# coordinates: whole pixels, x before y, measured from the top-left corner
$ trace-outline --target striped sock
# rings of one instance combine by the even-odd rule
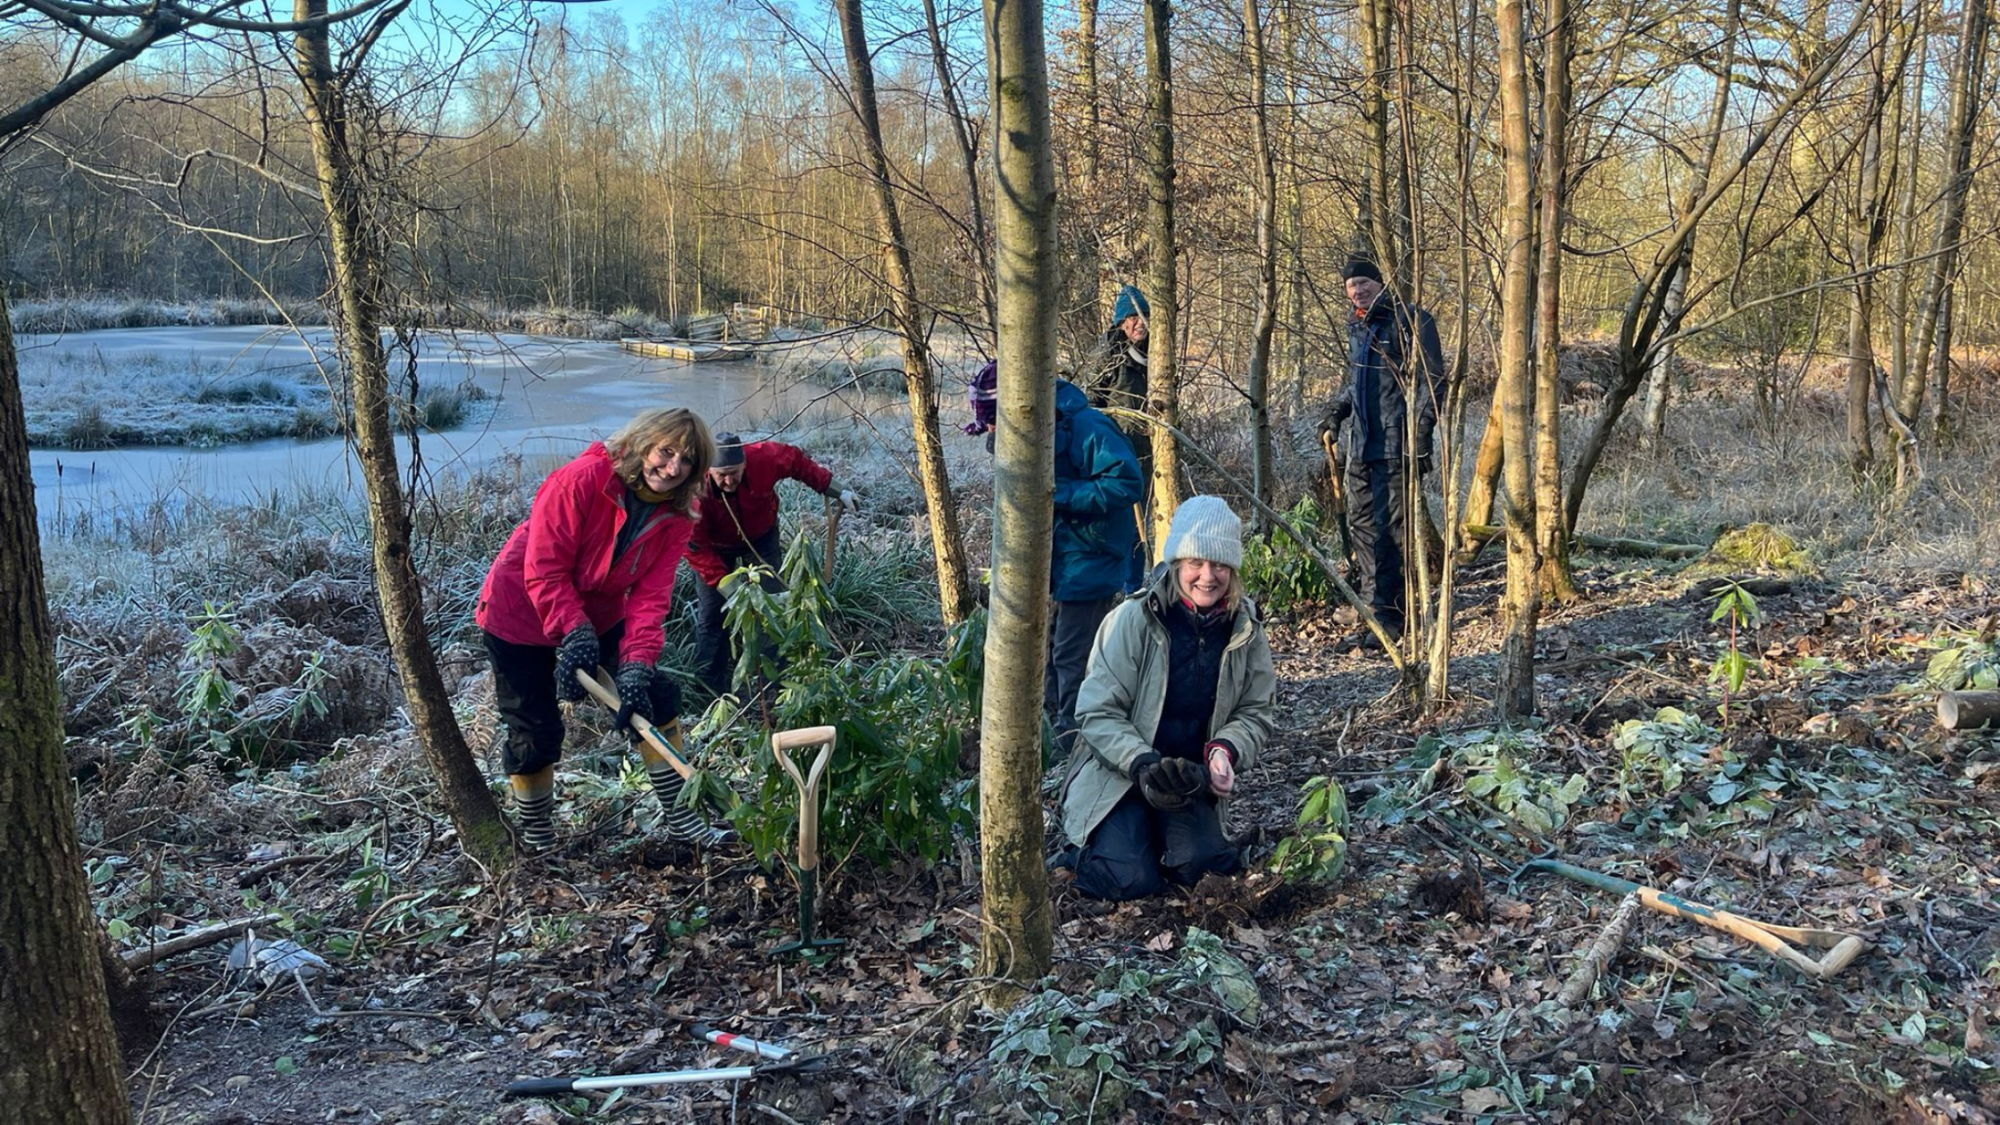
[[[553,766],[534,773],[510,775],[509,779],[520,824],[521,845],[529,853],[546,851],[555,845],[555,833],[553,822],[554,794]]]
[[[727,840],[730,834],[726,831],[708,826],[695,811],[682,803],[684,780],[670,762],[648,741],[642,739],[638,745],[640,754],[661,809],[669,838],[711,846]],[[685,745],[678,720],[656,728],[678,754]]]

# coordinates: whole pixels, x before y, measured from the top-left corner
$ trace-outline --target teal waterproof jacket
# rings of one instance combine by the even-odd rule
[[[1153,741],[1164,707],[1169,666],[1168,631],[1163,619],[1169,587],[1166,567],[1158,567],[1143,595],[1120,604],[1100,626],[1075,707],[1081,735],[1062,801],[1063,831],[1070,842],[1080,847],[1134,783],[1131,773],[1135,760],[1154,751]],[[1240,774],[1252,766],[1269,738],[1275,721],[1275,675],[1269,643],[1253,602],[1246,596],[1237,608],[1231,635],[1222,657],[1215,702],[1205,740],[1224,740],[1235,748],[1235,767]]]
[[[1057,601],[1087,601],[1115,596],[1124,590],[1128,564],[1138,544],[1135,507],[1145,492],[1139,465],[1131,444],[1109,418],[1089,406],[1085,393],[1069,381],[1058,379],[1056,395],[1054,522],[1050,592]]]

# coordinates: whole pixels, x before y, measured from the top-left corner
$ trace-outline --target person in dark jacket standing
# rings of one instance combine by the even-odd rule
[[[1344,452],[1347,515],[1355,566],[1355,589],[1392,636],[1400,637],[1404,622],[1405,567],[1410,493],[1432,469],[1432,441],[1444,371],[1436,324],[1429,312],[1404,302],[1385,288],[1381,273],[1372,261],[1355,257],[1344,270],[1346,292],[1353,306],[1348,323],[1348,379],[1322,428]]]
[[[531,852],[554,845],[554,770],[566,736],[559,702],[579,702],[587,695],[575,672],[611,667],[622,706],[617,725],[626,729],[633,714],[652,722],[677,752],[682,748],[679,689],[670,678],[655,675],[676,571],[693,535],[696,490],[715,453],[706,424],[685,408],[649,410],[548,477],[538,490],[528,518],[513,531],[488,572],[474,614],[492,661],[497,705],[503,729],[502,757],[520,819],[522,843]],[[714,842],[722,836],[702,824],[693,811],[680,804],[682,779],[663,755],[631,732],[674,838]]]
[[[1110,327],[1104,333],[1097,377],[1086,392],[1090,406],[1100,409],[1114,408],[1142,412],[1147,410],[1149,382],[1150,304],[1142,292],[1133,285],[1123,285],[1116,299]],[[1151,432],[1145,423],[1129,418],[1117,418],[1113,421],[1125,435],[1139,464],[1143,492],[1152,470]],[[1124,592],[1133,595],[1143,586],[1147,569],[1144,545],[1135,543],[1135,550],[1128,564]],[[1134,510],[1135,528],[1142,522],[1138,510]]]
[[[776,487],[781,480],[794,480],[838,502],[850,513],[859,507],[855,492],[834,487],[832,473],[795,446],[773,441],[744,443],[734,432],[716,434],[717,455],[702,492],[698,528],[687,560],[699,579],[696,604],[697,666],[706,686],[717,695],[729,691],[733,659],[724,619],[724,578],[745,565],[761,565],[775,569],[781,560]],[[773,574],[762,579],[766,591],[776,592],[784,587]]]
[[[1139,463],[1125,435],[1107,417],[1089,405],[1085,393],[1067,380],[1058,379],[1056,398],[1054,517],[1051,576],[1053,611],[1050,633],[1050,656],[1046,666],[1044,710],[1055,736],[1057,760],[1067,756],[1076,729],[1075,704],[1094,636],[1102,619],[1116,606],[1126,586],[1127,571],[1139,541],[1132,509],[1144,492]]]

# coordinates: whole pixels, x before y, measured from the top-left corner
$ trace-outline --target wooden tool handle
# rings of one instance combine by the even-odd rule
[[[684,779],[692,778],[694,772],[691,766],[683,760],[652,723],[643,716],[634,713],[630,718],[631,726],[656,749]],[[577,669],[576,674],[580,683],[599,703],[615,712],[622,708],[622,702],[614,688],[605,684],[584,669]]]
[[[782,752],[801,747],[833,742],[837,736],[837,729],[830,725],[775,732],[772,736],[773,749]]]

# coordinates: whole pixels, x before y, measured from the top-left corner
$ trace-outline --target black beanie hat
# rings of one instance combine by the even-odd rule
[[[1349,260],[1343,272],[1343,281],[1358,278],[1368,278],[1382,285],[1384,280],[1379,268],[1369,259],[1357,256]]]
[[[744,464],[745,459],[742,440],[737,434],[725,431],[714,435],[717,452],[714,468],[728,468]]]

